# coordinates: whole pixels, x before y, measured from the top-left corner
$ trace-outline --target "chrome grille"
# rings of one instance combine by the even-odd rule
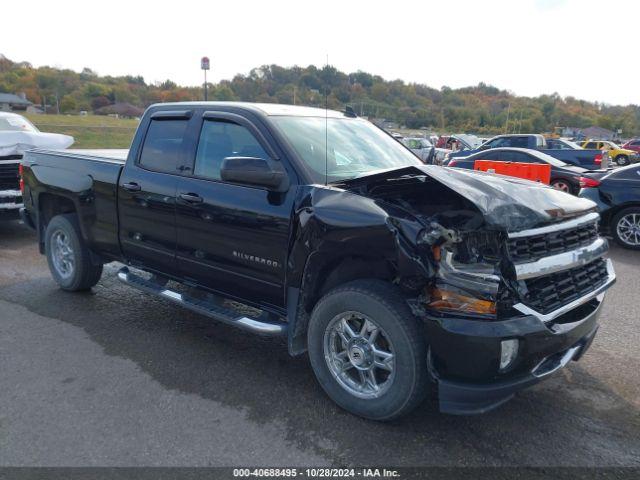
[[[0,163],[0,189],[7,190],[19,190],[19,163],[17,162],[15,163]]]
[[[546,233],[523,237],[509,238],[507,241],[507,247],[511,260],[515,263],[534,261],[541,258],[556,254],[570,251],[590,244],[595,241],[598,236],[597,222],[593,222],[580,225],[573,228],[553,231]]]
[[[593,291],[608,281],[608,274],[605,260],[601,258],[586,265],[543,276],[530,279],[524,281],[527,291],[524,300],[524,304],[541,313],[547,314]]]

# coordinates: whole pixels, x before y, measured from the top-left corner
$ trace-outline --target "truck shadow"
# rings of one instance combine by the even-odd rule
[[[19,304],[44,317],[54,318],[81,328],[109,355],[128,359],[166,388],[194,395],[242,410],[253,421],[259,424],[275,422],[284,426],[288,440],[301,448],[310,449],[342,465],[543,465],[564,464],[575,465],[640,464],[640,416],[637,408],[624,400],[580,365],[575,364],[556,378],[522,393],[497,411],[473,418],[440,415],[431,402],[427,402],[413,414],[397,422],[384,424],[362,420],[341,410],[328,399],[316,382],[306,357],[289,358],[284,341],[248,335],[122,285],[115,278],[115,267],[111,266],[90,294],[71,294],[60,291],[48,277],[0,287],[0,298]],[[577,389],[582,395],[570,394]],[[210,432],[215,437],[215,425]]]

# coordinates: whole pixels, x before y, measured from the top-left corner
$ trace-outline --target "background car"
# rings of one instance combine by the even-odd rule
[[[401,139],[401,142],[415,154],[423,163],[428,164],[433,164],[433,161],[435,153],[435,148],[429,140],[425,138],[419,137],[405,137]]]
[[[530,149],[540,151],[565,163],[588,169],[596,169],[600,168],[601,164],[602,151],[597,149],[569,148],[550,148],[547,141],[543,135],[537,134],[503,134],[494,137],[485,142],[477,148],[468,152],[454,152],[449,155],[450,158],[465,157],[480,151],[484,151],[496,148],[519,148]]]
[[[633,150],[623,148],[611,141],[603,141],[589,140],[581,143],[580,146],[587,149],[607,150],[612,160],[620,166],[628,165],[635,162],[640,161],[640,154],[639,154]]]
[[[517,148],[493,148],[489,150],[482,151],[466,157],[451,158],[445,166],[472,169],[476,160],[490,160],[510,162],[530,163],[547,164],[551,165],[551,178],[550,185],[556,189],[576,195],[580,189],[580,177],[590,170],[565,163],[537,150]]]
[[[601,227],[604,232],[610,234],[617,243],[626,248],[640,250],[640,165],[632,165],[607,172],[590,172],[585,174],[581,181],[582,189],[579,196],[593,201],[597,204],[601,217]]]
[[[629,150],[635,151],[635,152],[640,154],[640,138],[638,138],[630,140],[623,145],[622,144],[622,148]]]

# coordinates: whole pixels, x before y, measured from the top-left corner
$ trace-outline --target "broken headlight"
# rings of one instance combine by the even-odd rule
[[[501,290],[500,262],[502,258],[499,237],[496,233],[479,231],[462,234],[449,235],[449,240],[432,247],[433,257],[438,266],[436,276],[426,288],[427,306],[431,309],[443,312],[486,317],[491,319],[496,318]]]

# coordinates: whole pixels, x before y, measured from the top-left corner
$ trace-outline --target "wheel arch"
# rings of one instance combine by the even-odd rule
[[[60,194],[44,192],[38,195],[37,200],[37,224],[39,243],[39,247],[40,253],[44,254],[44,233],[49,222],[57,215],[66,214],[78,213],[78,207],[71,198]]]

